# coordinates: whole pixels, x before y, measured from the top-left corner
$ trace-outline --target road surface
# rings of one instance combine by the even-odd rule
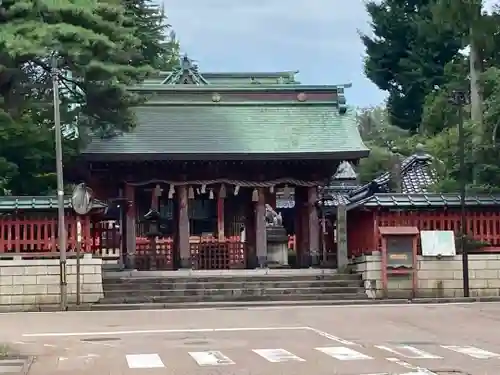
[[[37,356],[30,370],[30,375],[93,375],[100,374],[116,375],[169,374],[174,375],[203,374],[272,375],[276,374],[305,375],[316,374],[373,375],[392,374],[417,375],[446,374],[498,375],[500,367],[500,336],[498,330],[500,319],[500,303],[479,303],[456,305],[393,305],[318,307],[264,308],[90,312],[0,314],[0,343],[7,343],[22,353]]]

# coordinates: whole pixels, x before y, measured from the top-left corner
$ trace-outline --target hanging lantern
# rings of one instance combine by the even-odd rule
[[[287,185],[286,184],[283,190],[283,198],[286,199],[290,199],[291,197],[291,190],[289,186]]]
[[[219,198],[223,199],[226,198],[226,188],[224,184],[221,184],[219,192]]]
[[[201,195],[201,191],[200,188],[197,188],[196,190],[196,194],[199,195]]]
[[[154,192],[154,196],[156,197],[160,197],[162,194],[162,190],[160,185],[158,183],[155,187]]]
[[[194,199],[195,197],[194,190],[192,186],[189,186],[188,193],[188,199]]]
[[[201,194],[205,194],[206,192],[206,184],[203,184],[201,187]]]
[[[175,186],[172,184],[170,184],[168,195],[168,199],[173,199],[173,197],[175,193]]]
[[[275,191],[275,188],[273,184],[272,186],[270,186],[269,190],[272,195]]]
[[[237,196],[239,192],[240,186],[238,185],[237,184],[234,188],[234,195]]]
[[[209,194],[209,199],[214,199],[214,196],[213,189],[210,189]]]
[[[259,191],[255,188],[252,193],[252,201],[254,202],[258,202],[259,200]]]

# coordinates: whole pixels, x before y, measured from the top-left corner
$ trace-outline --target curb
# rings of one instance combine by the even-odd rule
[[[247,302],[243,301],[239,302],[194,302],[162,303],[147,302],[143,303],[131,303],[109,304],[96,303],[92,304],[87,303],[79,305],[69,305],[66,311],[108,311],[131,310],[155,310],[202,309],[237,309],[267,307],[293,307],[352,306],[402,305],[448,304],[463,304],[500,302],[500,296],[492,296],[490,297],[460,297],[438,298],[390,299],[339,300],[311,301],[253,301]],[[9,310],[3,313],[16,312],[53,312],[60,311],[60,307],[57,303],[52,305],[42,305],[28,309],[21,305],[11,306]]]
[[[155,310],[164,309],[168,310],[183,309],[205,309],[207,308],[230,309],[260,307],[281,307],[308,306],[312,307],[317,306],[364,306],[387,305],[405,305],[412,304],[416,305],[421,304],[457,304],[481,302],[500,302],[500,297],[454,297],[452,298],[426,298],[404,299],[385,299],[363,300],[314,301],[290,301],[286,302],[282,301],[244,302],[209,302],[187,303],[152,303],[130,304],[94,304],[90,306],[90,310],[95,311],[130,310]]]

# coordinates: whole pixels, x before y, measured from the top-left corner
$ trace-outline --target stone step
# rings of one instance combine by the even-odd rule
[[[209,283],[224,283],[228,281],[235,282],[255,282],[288,281],[311,281],[318,280],[331,281],[360,280],[362,275],[356,274],[349,274],[344,274],[305,275],[296,274],[286,275],[267,275],[237,276],[233,275],[223,276],[188,276],[184,277],[176,276],[160,276],[150,277],[144,276],[136,277],[130,276],[120,277],[103,275],[103,283],[105,284],[148,283]]]
[[[128,291],[132,289],[137,290],[166,290],[189,289],[248,289],[287,288],[304,288],[327,287],[355,287],[362,286],[362,279],[354,279],[352,280],[312,280],[298,281],[294,280],[274,281],[247,281],[241,282],[228,280],[224,281],[208,282],[197,282],[195,281],[175,283],[171,282],[155,282],[146,283],[140,282],[128,283],[103,283],[104,291],[110,290],[117,291]]]
[[[172,296],[168,297],[164,296],[135,296],[113,297],[105,297],[100,300],[98,304],[131,304],[154,303],[164,303],[168,305],[169,303],[196,302],[217,302],[219,301],[228,302],[247,301],[245,302],[258,301],[312,301],[316,300],[320,301],[333,300],[362,300],[367,298],[364,293],[339,293],[335,294],[332,293],[328,294],[287,294],[265,295],[214,295],[206,296],[200,295],[192,296]]]
[[[227,296],[250,296],[271,295],[294,294],[298,295],[313,294],[340,294],[344,293],[349,294],[363,292],[363,288],[355,287],[307,287],[305,288],[254,288],[248,289],[244,288],[230,289],[190,289],[140,290],[113,290],[105,291],[105,298],[111,298],[118,297],[125,298],[131,296],[141,296],[154,297],[159,296],[163,297],[192,296],[214,296],[218,295]]]

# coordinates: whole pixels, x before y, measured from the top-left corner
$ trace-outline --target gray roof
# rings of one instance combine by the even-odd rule
[[[410,194],[415,193],[425,193],[429,191],[429,187],[436,182],[437,175],[435,170],[432,165],[433,159],[431,155],[424,153],[417,153],[404,159],[401,164],[401,183],[402,193]],[[391,172],[385,172],[371,182],[360,187],[351,192],[350,196],[352,201],[356,201],[367,197],[375,193],[390,193],[389,185],[391,177]]]
[[[354,169],[354,168],[350,162],[346,161],[342,161],[338,167],[333,177],[334,180],[353,180],[357,179],[357,174]]]
[[[381,194],[376,194],[361,201],[351,203],[348,208],[354,208],[359,206],[368,207],[406,208],[421,208],[444,207],[452,207],[456,208],[460,207],[460,194],[419,193],[407,194]],[[467,206],[496,207],[500,206],[500,195],[478,195],[476,196],[467,196],[465,202]]]

